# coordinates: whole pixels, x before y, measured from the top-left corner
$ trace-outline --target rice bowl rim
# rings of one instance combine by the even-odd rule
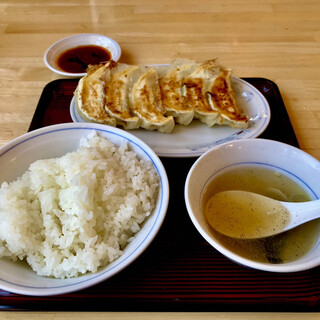
[[[135,151],[140,160],[142,154],[151,161],[159,177],[159,188],[158,197],[155,204],[156,206],[152,214],[154,220],[150,228],[137,245],[132,251],[128,252],[124,248],[124,253],[113,262],[102,268],[102,270],[95,273],[87,273],[78,277],[67,279],[53,279],[36,275],[41,279],[51,281],[60,282],[60,284],[54,285],[43,284],[42,286],[36,285],[25,285],[9,281],[0,276],[0,288],[7,291],[20,294],[29,295],[47,296],[73,292],[87,288],[110,278],[128,266],[141,255],[154,239],[161,227],[165,217],[169,201],[169,183],[165,169],[161,161],[154,151],[144,142],[127,131],[118,128],[96,123],[65,123],[44,127],[24,134],[12,140],[0,148],[0,158],[20,145],[33,139],[40,139],[49,134],[60,132],[66,132],[72,130],[87,130],[89,132],[94,131],[104,133],[102,136],[106,138],[118,147],[119,145],[111,140],[109,136],[111,135],[117,138],[126,140],[129,144],[133,144],[141,153]],[[79,143],[81,138],[88,135],[82,135],[76,142]],[[29,265],[30,272],[36,273]],[[143,231],[143,227],[136,235]],[[76,150],[68,150],[70,152]],[[4,181],[0,180],[0,184]],[[131,244],[130,242],[126,248]]]

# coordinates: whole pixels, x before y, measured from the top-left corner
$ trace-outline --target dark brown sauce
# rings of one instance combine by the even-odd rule
[[[106,49],[99,46],[93,45],[87,45],[85,46],[80,46],[64,51],[57,59],[57,64],[60,69],[66,72],[77,73],[82,73],[86,72],[88,65],[95,65],[104,62],[108,61],[112,58],[110,52]]]

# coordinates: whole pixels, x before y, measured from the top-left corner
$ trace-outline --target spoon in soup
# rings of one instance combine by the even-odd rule
[[[304,223],[320,217],[320,200],[301,202],[281,202],[258,194],[245,191],[235,190],[230,190],[217,193],[206,202],[205,213],[208,222],[212,228],[221,233],[230,237],[245,239],[254,239],[272,236],[289,230]]]

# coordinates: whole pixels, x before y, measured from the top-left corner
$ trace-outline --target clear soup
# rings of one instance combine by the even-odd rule
[[[212,235],[225,247],[236,254],[254,261],[275,264],[291,262],[298,259],[308,253],[314,246],[319,238],[320,226],[320,220],[318,219],[302,225],[294,229],[275,236],[259,239],[236,239],[223,235],[211,228]],[[202,206],[204,215],[206,216],[206,204],[213,195],[219,192],[229,190],[240,190],[254,192],[281,201],[295,202],[310,201],[311,199],[307,191],[294,180],[276,170],[258,166],[236,166],[216,176],[208,185],[204,192],[202,200]]]

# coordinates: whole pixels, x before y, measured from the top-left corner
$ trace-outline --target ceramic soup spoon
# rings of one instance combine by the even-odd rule
[[[232,190],[217,193],[207,202],[205,211],[207,220],[212,228],[221,233],[231,237],[245,239],[252,239],[268,237],[291,229],[301,224],[320,217],[320,200],[301,202],[282,202],[254,193],[236,190]]]

